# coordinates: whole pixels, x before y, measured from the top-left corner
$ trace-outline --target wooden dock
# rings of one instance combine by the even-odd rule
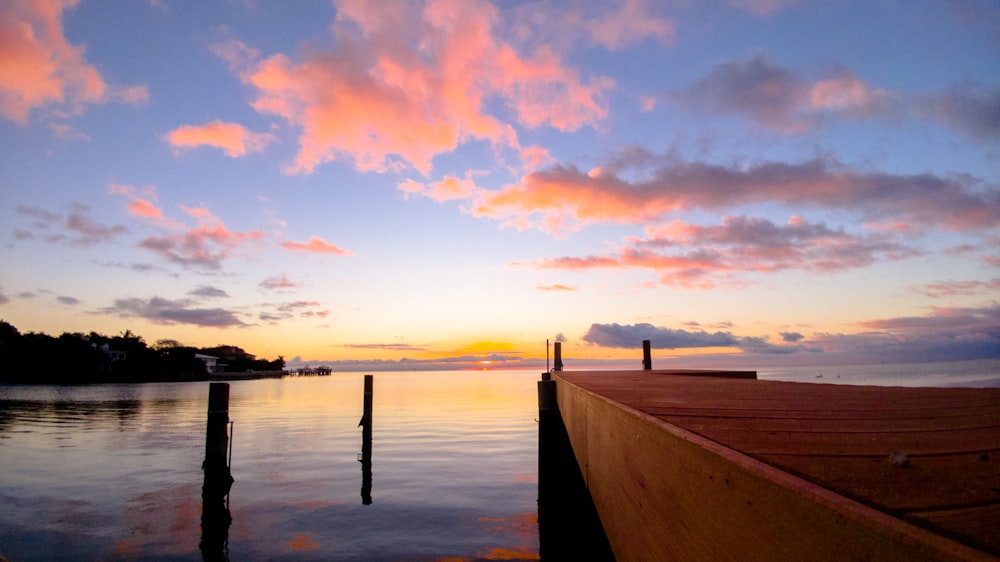
[[[651,371],[552,372],[558,407],[586,483],[617,560],[995,560],[1000,553],[1000,389],[874,387],[750,380],[691,372]]]

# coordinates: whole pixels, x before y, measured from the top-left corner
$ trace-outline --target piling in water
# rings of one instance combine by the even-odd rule
[[[234,481],[227,463],[227,447],[229,439],[227,432],[230,424],[229,415],[229,383],[210,383],[206,429],[205,459],[202,466],[204,473],[202,496],[203,500],[202,519],[202,535],[200,547],[206,560],[224,559],[231,517],[226,500]]]
[[[652,370],[651,357],[651,340],[643,340],[643,370]]]
[[[361,455],[359,460],[362,464],[362,482],[361,495],[363,505],[370,505],[372,501],[372,436],[373,414],[373,375],[364,375],[363,415],[359,424],[362,428],[362,446]]]
[[[554,371],[563,371],[563,364],[561,352],[561,342],[554,342]]]

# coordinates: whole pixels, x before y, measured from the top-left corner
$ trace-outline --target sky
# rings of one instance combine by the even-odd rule
[[[24,332],[125,332],[202,347],[231,343],[265,358],[345,370],[538,367],[546,364],[547,342],[560,342],[566,367],[641,367],[643,339],[652,340],[654,368],[834,364],[1000,358],[1000,6],[992,0],[479,1],[447,0],[363,2],[11,0],[0,6],[0,317]]]

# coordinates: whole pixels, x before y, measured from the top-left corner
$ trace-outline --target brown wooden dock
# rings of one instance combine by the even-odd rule
[[[872,387],[751,380],[656,371],[566,372],[553,372],[558,406],[583,475],[618,560],[742,559],[779,560],[960,560],[995,559],[1000,552],[1000,389]]]

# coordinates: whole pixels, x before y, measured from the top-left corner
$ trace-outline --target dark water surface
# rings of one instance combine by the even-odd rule
[[[360,421],[363,407],[363,373],[231,382],[230,417],[235,420],[232,471],[236,481],[229,496],[232,518],[226,551],[205,553],[206,559],[226,554],[232,560],[271,559],[330,560],[411,560],[538,559],[539,543],[537,520],[537,372],[449,372],[445,373],[376,373],[374,381],[371,505],[363,505]],[[0,554],[12,560],[200,559],[202,470],[208,383],[70,386],[0,386]]]

